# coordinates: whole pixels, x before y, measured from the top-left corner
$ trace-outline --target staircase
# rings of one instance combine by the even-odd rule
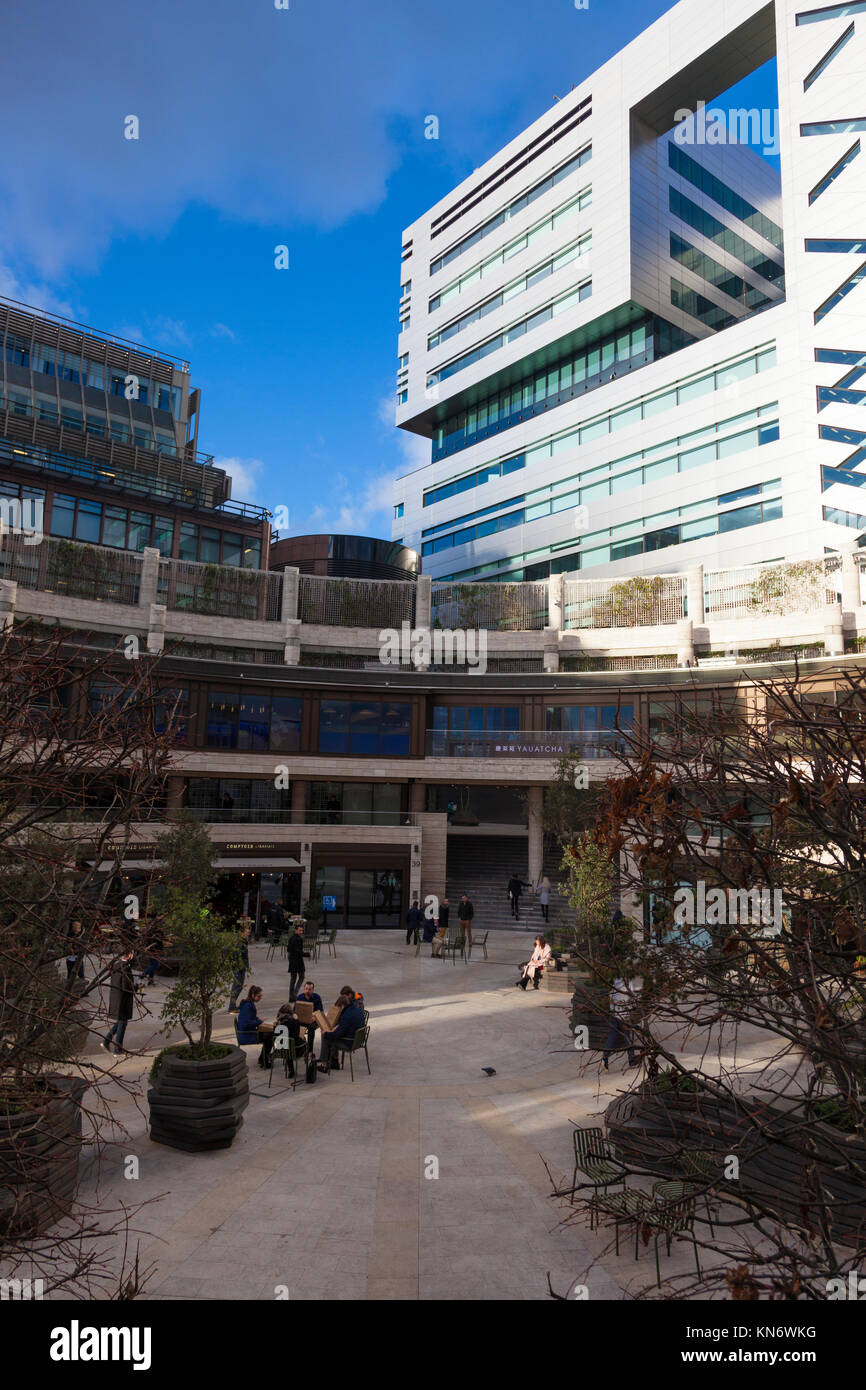
[[[515,871],[526,884],[528,880],[528,843],[526,835],[476,836],[449,832],[447,846],[447,895],[449,900],[451,924],[457,924],[459,897],[465,892],[474,906],[473,932],[483,932],[489,929],[513,928],[543,934],[551,928],[568,928],[574,925],[574,914],[567,902],[557,891],[560,855],[556,849],[545,853],[543,869],[551,883],[549,923],[544,922],[538,896],[533,890],[524,888],[520,902],[520,919],[517,923],[512,916],[507,896],[507,882]]]

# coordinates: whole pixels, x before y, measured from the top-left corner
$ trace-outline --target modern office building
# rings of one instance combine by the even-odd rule
[[[530,580],[575,573],[601,577],[797,559],[840,547],[865,527],[866,231],[866,160],[859,158],[866,129],[866,3],[808,7],[793,0],[730,0],[718,6],[683,0],[405,230],[402,252],[397,423],[432,440],[430,463],[397,481],[393,535],[422,552],[424,570],[436,580]],[[724,98],[731,86],[776,58],[779,109],[748,110]],[[750,134],[781,159],[781,170],[743,143]]]
[[[314,574],[348,578],[395,579],[410,579],[416,577],[420,567],[420,556],[397,541],[351,535],[311,534],[273,540],[270,549],[270,569],[280,570],[294,566],[303,574]]]

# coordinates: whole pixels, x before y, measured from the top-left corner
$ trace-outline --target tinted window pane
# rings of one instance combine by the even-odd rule
[[[410,754],[411,715],[411,705],[407,702],[385,702],[382,707],[381,749],[382,753],[398,756]]]
[[[224,748],[237,748],[237,726],[239,698],[236,692],[209,692],[207,712],[206,739],[207,747]]]
[[[302,702],[300,698],[274,696],[271,703],[271,719],[270,744],[272,748],[290,751],[298,751],[300,744],[300,733]]]
[[[344,753],[349,751],[349,702],[327,700],[322,702],[320,709],[319,744],[319,752]]]
[[[238,748],[264,752],[269,747],[270,705],[269,697],[246,694],[241,697],[238,742]]]

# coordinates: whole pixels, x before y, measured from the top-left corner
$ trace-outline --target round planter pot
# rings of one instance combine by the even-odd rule
[[[9,1115],[0,1115],[0,1233],[8,1237],[33,1237],[41,1234],[67,1214],[76,1190],[82,1126],[81,1103],[86,1084],[81,1078],[62,1075],[47,1076],[51,1098],[43,1105]]]
[[[242,1112],[249,1103],[249,1087],[246,1057],[240,1047],[233,1045],[224,1057],[201,1061],[183,1058],[169,1052],[163,1054],[155,1083],[148,1093],[151,1138],[156,1142],[190,1152],[229,1147],[243,1120]]]

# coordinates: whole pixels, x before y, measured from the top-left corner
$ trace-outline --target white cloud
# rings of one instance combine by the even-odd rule
[[[214,465],[228,473],[232,480],[232,498],[238,501],[257,502],[261,505],[271,505],[262,503],[258,493],[262,483],[263,464],[261,460],[253,458],[227,457],[214,457]]]
[[[7,265],[0,261],[0,296],[40,309],[69,318],[75,318],[74,309],[66,302],[56,297],[52,290],[40,282],[21,278]]]

